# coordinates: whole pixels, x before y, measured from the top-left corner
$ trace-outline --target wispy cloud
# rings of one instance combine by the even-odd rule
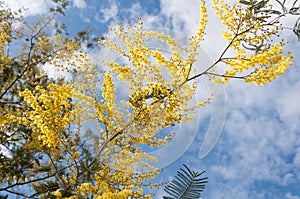
[[[119,10],[117,3],[117,2],[111,0],[107,5],[108,5],[106,8],[106,6],[101,9],[100,11],[101,15],[96,15],[96,17],[95,18],[97,22],[103,23],[107,23],[111,20],[116,21],[116,20]]]
[[[5,146],[0,144],[0,154],[6,157],[7,158],[11,159],[12,158],[12,154]]]
[[[87,7],[87,2],[86,4],[85,0],[73,0],[73,5],[74,7],[82,9]]]
[[[285,196],[286,199],[300,199],[300,197],[292,194],[293,193],[287,193]]]
[[[11,9],[15,11],[21,9],[25,9],[25,11],[23,13],[24,16],[32,16],[42,14],[48,11],[51,6],[53,4],[51,0],[38,0],[40,1],[34,0],[8,0],[10,1],[5,1],[5,2]]]
[[[189,35],[195,33],[197,29],[197,25],[200,14],[199,13],[199,5],[197,1],[191,0],[184,1],[180,0],[161,0],[160,2],[161,6],[161,10],[162,14],[169,18],[171,21],[173,27],[172,28],[179,31],[183,31],[187,34]]]
[[[43,71],[46,73],[49,78],[57,79],[62,78],[64,78],[66,80],[70,80],[72,79],[72,75],[68,72],[64,70],[63,69],[53,65],[49,63],[47,63],[42,66]]]

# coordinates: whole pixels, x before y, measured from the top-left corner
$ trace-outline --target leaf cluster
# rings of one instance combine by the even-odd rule
[[[49,10],[51,11],[49,12],[58,13],[62,15],[65,15],[65,12],[69,4],[69,0],[52,0],[52,2],[53,2],[55,6],[50,8]]]
[[[282,10],[276,10],[271,7],[272,8],[266,9],[265,7],[269,2],[271,0],[259,0],[261,1],[255,0],[240,0],[240,3],[246,5],[250,7],[248,8],[258,14],[261,13],[267,13],[269,18],[271,14],[272,15],[277,15],[277,19],[278,19],[287,15],[297,15],[299,16],[295,23],[293,28],[291,28],[298,39],[299,42],[300,40],[300,5],[298,1],[299,0],[294,0],[294,1],[291,7],[289,9],[286,5],[287,1],[285,0],[279,1],[281,0],[276,0],[276,2],[280,5],[281,9]]]
[[[173,180],[163,189],[170,195],[162,197],[165,199],[196,199],[201,197],[201,192],[203,192],[208,181],[207,182],[208,177],[202,177],[202,175],[206,172],[204,171],[200,172],[192,170],[187,166],[183,164],[184,168],[180,168],[180,169],[177,173],[174,180]]]

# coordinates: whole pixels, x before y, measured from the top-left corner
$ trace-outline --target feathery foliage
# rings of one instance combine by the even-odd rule
[[[207,181],[208,177],[202,177],[202,175],[206,172],[204,171],[200,172],[188,169],[190,168],[184,164],[183,163],[184,168],[180,168],[180,172],[179,170],[176,175],[174,180],[163,189],[171,196],[165,196],[162,198],[167,199],[196,199],[201,197],[201,193],[205,188]]]

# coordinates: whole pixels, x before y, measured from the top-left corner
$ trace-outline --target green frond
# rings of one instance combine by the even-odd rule
[[[176,177],[175,175],[175,179],[164,188],[165,192],[169,194],[169,196],[164,196],[163,199],[194,199],[199,198],[201,197],[201,193],[205,188],[207,181],[207,177],[202,178],[201,175],[205,173],[205,171],[200,172],[192,170],[192,171],[184,164],[182,165],[186,168],[180,168],[180,171],[178,171]]]

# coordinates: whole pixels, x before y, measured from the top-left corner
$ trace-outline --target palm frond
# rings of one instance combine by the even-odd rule
[[[184,164],[182,165],[186,168],[180,168],[180,169],[175,177],[176,178],[164,188],[165,192],[169,194],[169,196],[164,196],[163,199],[194,199],[199,198],[201,197],[201,193],[205,188],[207,181],[208,177],[201,178],[201,175],[206,172],[204,171],[200,172],[191,170]]]

